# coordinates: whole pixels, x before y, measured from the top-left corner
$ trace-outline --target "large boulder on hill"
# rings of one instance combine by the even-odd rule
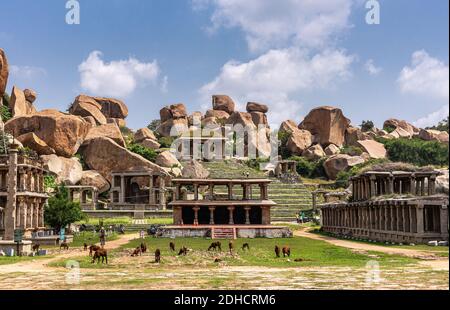
[[[90,127],[95,127],[97,126],[97,122],[94,117],[90,116],[86,116],[88,117],[84,117],[82,118],[92,126]]]
[[[291,152],[292,155],[296,155],[300,156],[306,149],[310,147],[313,142],[313,138],[310,132],[306,130],[302,130],[296,129],[291,135],[288,140],[286,145],[287,149]]]
[[[400,128],[408,132],[410,137],[414,136],[414,135],[419,133],[419,129],[411,124],[403,120],[394,119],[392,118],[393,119],[389,119],[384,122],[383,128],[391,128],[393,129]]]
[[[230,116],[227,112],[219,110],[208,110],[205,115],[205,118],[214,118],[218,120],[219,121],[224,121],[228,120]]]
[[[247,112],[257,112],[266,113],[270,110],[269,109],[267,105],[253,102],[248,102],[246,108]]]
[[[20,116],[22,116],[32,114],[36,112],[36,110],[32,104],[26,100],[26,98],[24,92],[18,88],[19,87],[14,86],[11,93],[10,101],[9,106],[11,110],[13,117]]]
[[[449,135],[447,132],[443,131],[427,129],[420,129],[419,135],[418,135],[420,139],[427,141],[437,141],[443,143],[449,143]]]
[[[107,118],[107,123],[112,123],[116,124],[119,128],[126,127],[126,123],[125,119],[117,118]]]
[[[161,123],[165,122],[173,118],[169,107],[163,107],[160,111],[160,119]]]
[[[92,170],[87,170],[82,172],[82,176],[80,181],[80,185],[85,186],[93,186],[97,188],[100,194],[106,192],[110,189],[110,184],[101,174],[96,171]]]
[[[0,48],[0,97],[2,97],[6,90],[6,87],[9,74],[9,68],[7,59],[4,50]]]
[[[323,149],[320,145],[321,144],[316,144],[306,149],[302,154],[302,156],[311,161],[316,161],[323,157],[327,156],[326,155]]]
[[[212,101],[213,109],[227,112],[228,114],[232,114],[235,110],[235,104],[234,102],[229,96],[225,95],[213,95],[212,97]]]
[[[438,170],[441,172],[441,175],[436,178],[436,193],[441,194],[449,195],[449,170],[447,169]]]
[[[55,154],[55,150],[50,147],[42,140],[32,132],[30,132],[25,134],[18,137],[17,136],[17,140],[21,142],[24,147],[27,147],[35,151],[40,155],[48,155]]]
[[[195,110],[188,118],[188,125],[190,126],[201,124],[201,120],[203,119],[203,115],[202,112],[196,111]]]
[[[157,139],[153,132],[153,131],[146,127],[144,128],[138,129],[134,135],[134,141],[136,142],[140,142],[147,139],[155,140],[156,141]]]
[[[324,106],[312,109],[299,126],[300,129],[308,130],[311,134],[315,136],[315,141],[325,147],[330,144],[334,144],[340,147],[344,144],[346,130],[350,124],[350,120],[345,117],[341,109],[329,106]]]
[[[357,141],[357,146],[361,148],[364,151],[369,154],[370,158],[378,159],[382,159],[387,157],[387,152],[383,144],[378,142],[374,140],[360,140],[362,141]]]
[[[179,104],[175,104],[168,106],[165,107],[160,110],[160,118],[161,122],[166,122],[167,120],[174,119],[178,119],[187,118],[187,111],[185,105],[181,103],[177,103]]]
[[[326,155],[330,156],[335,155],[340,153],[340,148],[333,144],[331,144],[325,148],[324,151]]]
[[[93,117],[98,125],[103,125],[107,123],[107,119],[101,111],[102,107],[94,98],[84,95],[80,95],[75,98],[73,103],[69,109],[69,114],[77,115],[83,117]]]
[[[30,89],[26,89],[23,91],[25,96],[26,101],[30,103],[31,105],[37,98],[37,94],[34,90]]]
[[[356,146],[358,145],[358,141],[371,139],[371,137],[360,129],[355,127],[350,126],[346,129],[345,136],[345,144],[349,146]]]
[[[330,157],[324,162],[323,166],[327,175],[330,180],[335,180],[339,172],[344,171],[348,171],[352,167],[356,165],[364,163],[366,161],[363,157],[359,156],[352,156],[345,154],[339,154]]]
[[[150,139],[147,139],[140,141],[139,144],[147,148],[155,150],[159,149],[161,147],[160,143],[155,140]]]
[[[121,101],[117,99],[100,97],[93,97],[94,100],[101,105],[101,112],[107,117],[105,118],[110,118],[125,119],[128,115],[128,109],[124,102]]]
[[[200,162],[193,160],[192,160],[187,163],[184,166],[182,170],[182,177],[184,178],[199,179],[206,179],[209,177],[210,173],[207,169],[203,167],[203,166]]]
[[[287,120],[283,122],[282,122],[279,129],[279,132],[282,132],[290,134],[291,133],[298,130],[297,124],[292,120]]]
[[[181,167],[181,165],[180,163],[174,154],[169,151],[164,151],[157,156],[155,160],[155,163],[161,167],[171,168],[174,167]]]
[[[201,125],[204,127],[212,128],[216,128],[219,127],[219,122],[217,118],[215,117],[206,117],[201,121]]]
[[[226,122],[226,124],[234,125],[238,125],[239,124],[245,128],[246,127],[254,129],[256,129],[256,126],[254,125],[252,117],[250,113],[240,112],[233,112],[230,116]]]
[[[125,147],[125,142],[123,138],[122,134],[119,128],[116,124],[110,123],[111,124],[107,124],[94,127],[90,129],[83,143],[84,144],[90,143],[91,140],[100,137],[106,137],[111,139],[121,146]]]
[[[261,125],[266,127],[270,124],[268,124],[268,120],[266,114],[265,114],[261,112],[250,112],[251,118],[252,116],[253,123],[257,126]]]
[[[80,117],[62,113],[56,110],[45,110],[31,115],[15,117],[5,123],[5,131],[17,137],[27,133],[32,132],[46,143],[50,147],[55,150],[57,155],[67,157],[71,157],[75,154],[87,135],[91,125]]]
[[[396,129],[384,137],[389,139],[396,138],[411,138],[412,136],[412,134],[406,130],[400,127],[397,127]]]
[[[95,170],[108,180],[111,183],[111,172],[116,171],[148,170],[158,173],[166,174],[165,170],[137,154],[131,152],[125,148],[119,145],[111,139],[106,137],[100,137],[91,140],[87,145],[83,145],[80,151],[86,164],[90,169]]]
[[[160,135],[164,137],[177,136],[187,131],[189,127],[187,118],[183,118],[179,119],[170,119],[160,124],[160,125],[157,129],[157,131]]]
[[[75,185],[81,180],[83,169],[81,164],[77,157],[69,158],[61,157],[53,154],[51,155],[44,155],[40,156],[44,163],[44,167],[50,171],[56,174],[56,183],[62,183],[66,185]]]

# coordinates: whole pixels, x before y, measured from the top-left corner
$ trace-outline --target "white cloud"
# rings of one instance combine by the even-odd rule
[[[447,104],[443,106],[438,110],[424,117],[419,119],[413,123],[416,127],[423,128],[436,125],[441,121],[449,116],[449,107]]]
[[[161,87],[160,85],[161,92],[166,93],[168,92],[168,76],[164,76],[163,80],[162,78]]]
[[[311,57],[306,51],[295,48],[278,50],[271,50],[257,58],[245,63],[234,61],[227,62],[221,69],[220,73],[215,79],[201,87],[200,92],[203,102],[207,102],[208,98],[214,94],[229,94],[241,104],[237,107],[241,110],[245,109],[244,104],[248,101],[258,101],[268,104],[271,108],[269,114],[269,120],[275,124],[288,119],[296,119],[300,118],[301,103],[290,98],[294,93],[302,90],[321,89],[332,87],[337,79],[344,79],[351,75],[349,69],[354,57],[347,55],[344,51],[334,50],[327,50]],[[202,108],[210,108],[208,105]]]
[[[304,47],[321,47],[329,45],[335,35],[350,27],[349,18],[353,2],[352,0],[285,0],[281,1],[265,0],[193,0],[192,5],[195,10],[205,8],[208,2],[214,9],[211,19],[212,25],[210,29],[214,31],[221,27],[229,28],[238,27],[244,32],[250,51],[263,51],[272,48],[285,48],[293,45]]]
[[[424,95],[448,101],[449,97],[449,66],[438,59],[432,57],[424,50],[413,52],[411,66],[404,67],[401,72],[398,81],[401,91],[405,93],[417,94]]]
[[[28,66],[24,66],[10,65],[10,75],[18,79],[29,80],[30,80],[40,76],[44,76],[48,74],[47,73],[45,69],[40,67]]]
[[[92,51],[86,60],[81,63],[78,68],[80,73],[81,87],[85,90],[97,95],[117,97],[125,97],[129,95],[139,86],[144,86],[150,83],[156,83],[160,73],[160,69],[156,60],[148,63],[143,62],[131,57],[127,60],[122,60],[106,62],[102,59],[102,53],[99,51]]]
[[[378,75],[382,70],[382,68],[376,66],[373,59],[369,59],[365,64],[364,67],[367,72],[371,75]]]

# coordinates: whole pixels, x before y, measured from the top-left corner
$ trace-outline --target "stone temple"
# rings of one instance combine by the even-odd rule
[[[435,171],[417,172],[396,171],[390,172],[368,171],[350,179],[353,188],[352,197],[346,202],[339,201],[320,205],[323,231],[338,235],[382,242],[413,243],[425,243],[429,241],[448,241],[449,234],[448,217],[448,196],[435,194],[435,181],[439,173]]]

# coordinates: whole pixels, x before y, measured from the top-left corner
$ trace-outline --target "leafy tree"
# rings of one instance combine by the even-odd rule
[[[58,231],[63,228],[72,223],[85,219],[85,216],[81,209],[79,202],[73,202],[69,200],[69,194],[67,188],[63,185],[56,187],[55,195],[49,198],[47,206],[45,207],[44,218],[45,223]]]
[[[155,132],[156,132],[157,128],[160,126],[161,122],[159,119],[155,119],[154,121],[153,119],[147,127],[149,129]]]
[[[44,187],[45,191],[55,190],[57,188],[56,177],[53,175],[48,175],[44,176]]]
[[[2,121],[5,122],[12,118],[12,114],[8,106],[4,105],[2,106],[0,106],[0,116]]]
[[[444,166],[448,165],[449,157],[448,145],[435,141],[425,141],[416,138],[410,139],[401,138],[399,139],[394,139],[390,140],[384,139],[379,139],[384,144],[388,154],[388,158],[392,161],[410,163],[419,166],[435,165],[440,166]]]
[[[427,127],[426,129],[431,129],[436,130],[449,132],[449,117],[446,117],[448,118],[441,121],[436,125],[431,127]]]
[[[140,155],[148,160],[153,162],[156,160],[157,154],[155,150],[145,147],[139,144],[133,144],[135,143],[131,144],[127,147],[130,151],[139,155]]]
[[[362,131],[365,132],[369,131],[373,129],[375,127],[373,122],[369,120],[363,120],[361,125],[360,126]]]
[[[326,178],[326,173],[324,167],[323,169],[323,164],[326,159],[326,157],[324,157],[316,161],[310,161],[303,157],[298,156],[294,156],[289,159],[297,162],[297,173],[302,176],[304,177],[311,178]]]
[[[176,138],[174,137],[162,137],[158,139],[159,144],[160,142],[160,147],[163,148],[170,148]]]

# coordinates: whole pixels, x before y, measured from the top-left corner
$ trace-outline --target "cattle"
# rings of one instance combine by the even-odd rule
[[[83,250],[86,251],[88,249],[88,245],[89,244],[85,243],[82,245],[84,246]]]
[[[280,249],[278,245],[276,245],[274,251],[275,249],[275,254],[278,259],[280,256]]]
[[[40,245],[38,244],[36,244],[32,246],[32,251],[36,252],[39,251]]]
[[[69,248],[69,244],[68,246],[67,241],[66,243],[65,241],[60,244],[60,249],[68,250]]]
[[[89,256],[92,256],[94,252],[95,253],[97,250],[101,249],[101,247],[96,245],[91,245],[89,248]]]
[[[290,253],[291,251],[289,247],[288,246],[284,246],[282,249],[283,257],[287,257],[286,256],[290,257]]]
[[[217,242],[212,242],[208,249],[208,251],[213,250],[221,250],[219,251],[223,250],[221,248],[221,242],[219,241],[215,241]]]
[[[229,244],[229,248],[230,254],[233,254],[234,246],[233,240],[232,242],[230,239],[228,246]]]
[[[184,247],[180,248],[180,250],[178,254],[179,255],[187,256],[185,255],[187,255],[187,251],[188,251],[186,247],[182,246]]]
[[[250,247],[248,243],[244,243],[242,246],[242,250],[244,251],[245,250],[250,250]]]
[[[147,251],[147,247],[145,243],[141,243],[140,246],[141,253],[146,253]]]
[[[175,251],[175,243],[174,242],[170,242],[169,245],[170,250],[173,252]]]
[[[106,249],[101,248],[97,250],[96,250],[93,256],[92,263],[94,263],[97,258],[97,265],[100,261],[100,257],[102,260],[102,265],[106,259],[106,264],[108,264],[107,251]]]
[[[142,252],[141,251],[141,247],[136,247],[138,248],[134,249],[131,255],[133,257],[140,256]]]
[[[156,249],[155,252],[155,263],[160,263],[161,259],[161,251],[158,249]]]

